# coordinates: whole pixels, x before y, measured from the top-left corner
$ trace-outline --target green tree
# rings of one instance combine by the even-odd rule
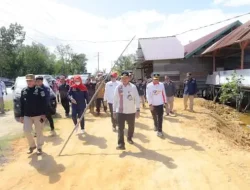
[[[32,45],[23,46],[21,49],[17,58],[17,62],[21,65],[22,65],[22,69],[20,70],[20,74],[24,75],[28,73],[37,74],[52,74],[54,73],[55,61],[56,57],[55,55],[50,53],[49,50],[44,46],[45,45],[32,43]]]
[[[87,59],[85,54],[74,54],[71,61],[71,73],[74,74],[79,74],[84,73],[86,69]]]
[[[135,67],[135,63],[134,65],[136,58],[137,57],[133,54],[130,54],[126,56],[122,56],[119,60],[115,62],[115,65],[114,70],[118,72],[120,74],[122,71],[127,70],[133,70]]]
[[[23,65],[19,65],[16,61],[19,51],[25,39],[25,33],[22,26],[16,23],[14,24],[10,24],[9,28],[4,27],[4,26],[0,28],[0,75],[12,78],[16,76],[19,72]]]
[[[226,78],[227,82],[221,86],[220,92],[221,90],[221,96],[220,94],[219,100],[224,104],[229,101],[232,100],[236,100],[236,106],[237,110],[240,110],[240,103],[243,97],[242,91],[241,88],[242,80],[243,80],[242,76],[238,76],[235,71],[230,78]]]

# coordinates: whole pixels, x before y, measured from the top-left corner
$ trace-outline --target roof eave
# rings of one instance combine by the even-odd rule
[[[194,51],[190,53],[183,57],[187,59],[191,57],[192,55],[201,50],[202,47],[208,44],[219,36],[221,35],[226,31],[231,28],[235,26],[239,26],[238,27],[242,25],[242,23],[238,20],[236,21],[229,26],[224,30],[220,32],[220,33],[216,35],[205,43],[200,46],[194,50]]]

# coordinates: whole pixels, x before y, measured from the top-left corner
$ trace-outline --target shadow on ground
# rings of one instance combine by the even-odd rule
[[[57,146],[63,143],[65,141],[58,135],[54,136],[44,136],[44,139],[46,143],[52,143],[53,146]]]
[[[84,143],[82,144],[87,145],[92,145],[97,146],[102,149],[106,149],[107,147],[107,141],[106,139],[102,137],[98,137],[85,133],[84,135],[80,134],[78,135],[78,139],[82,141],[84,141]]]
[[[205,151],[203,147],[202,149],[201,145],[200,147],[196,141],[189,140],[185,138],[176,137],[169,135],[165,133],[164,132],[164,136],[163,138],[171,141],[173,142],[169,142],[172,144],[184,146],[189,146],[191,147],[197,151]]]
[[[134,143],[134,146],[138,148],[141,151],[139,152],[133,152],[129,151],[129,152],[124,151],[120,154],[120,158],[123,158],[127,156],[131,156],[139,158],[143,158],[143,159],[155,161],[163,163],[165,166],[171,169],[173,169],[177,168],[177,166],[174,162],[173,158],[169,157],[168,157],[157,152],[156,151],[147,149],[140,145],[136,143]]]
[[[36,154],[30,155],[32,156],[28,157],[32,159],[29,164],[32,166],[41,174],[49,177],[49,183],[52,184],[58,182],[61,178],[60,172],[61,173],[65,171],[65,169],[64,165],[60,164],[57,164],[53,157],[52,156],[45,153],[44,153],[41,155],[42,159],[40,160]]]
[[[135,123],[135,128],[137,128],[148,131],[152,131],[153,130],[153,126],[152,129],[147,125],[139,122],[138,122]]]
[[[138,139],[142,142],[144,143],[148,143],[151,141],[146,137],[148,136],[143,135],[145,134],[134,132],[133,138]],[[125,128],[124,131],[124,135],[127,137],[128,130]]]

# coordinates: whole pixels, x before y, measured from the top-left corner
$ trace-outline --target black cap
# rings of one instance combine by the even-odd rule
[[[125,71],[124,70],[121,74],[121,77],[129,77],[130,76],[129,72]]]
[[[37,75],[36,80],[43,80],[43,76],[38,76]]]
[[[159,79],[160,78],[160,74],[156,73],[153,74],[153,79]]]

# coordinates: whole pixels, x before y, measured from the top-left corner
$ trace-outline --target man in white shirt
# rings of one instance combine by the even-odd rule
[[[3,114],[5,113],[4,108],[4,101],[3,97],[4,93],[4,91],[7,96],[7,92],[6,87],[4,82],[0,79],[0,113]]]
[[[162,129],[163,118],[164,108],[164,104],[166,104],[166,95],[164,85],[163,83],[159,82],[159,79],[160,75],[156,73],[154,74],[153,75],[153,81],[147,85],[147,91],[146,89],[147,98],[150,108],[153,118],[154,122],[154,126],[155,126],[154,130],[157,131],[157,136],[161,137],[163,136]]]
[[[128,132],[127,139],[128,143],[133,144],[133,142],[132,138],[134,133],[135,117],[139,119],[140,113],[140,99],[136,86],[129,82],[130,78],[129,77],[129,73],[127,72],[122,72],[122,83],[117,86],[115,90],[114,96],[113,109],[114,112],[113,115],[115,119],[117,114],[118,128],[118,143],[117,150],[125,150],[124,134],[125,122],[129,123],[128,124]]]
[[[116,87],[120,84],[122,84],[118,81],[117,80],[118,74],[115,72],[111,74],[111,81],[107,82],[105,86],[104,101],[108,103],[110,112],[111,112],[111,120],[114,133],[116,130],[117,123],[117,119],[113,117],[113,106],[114,94]]]

